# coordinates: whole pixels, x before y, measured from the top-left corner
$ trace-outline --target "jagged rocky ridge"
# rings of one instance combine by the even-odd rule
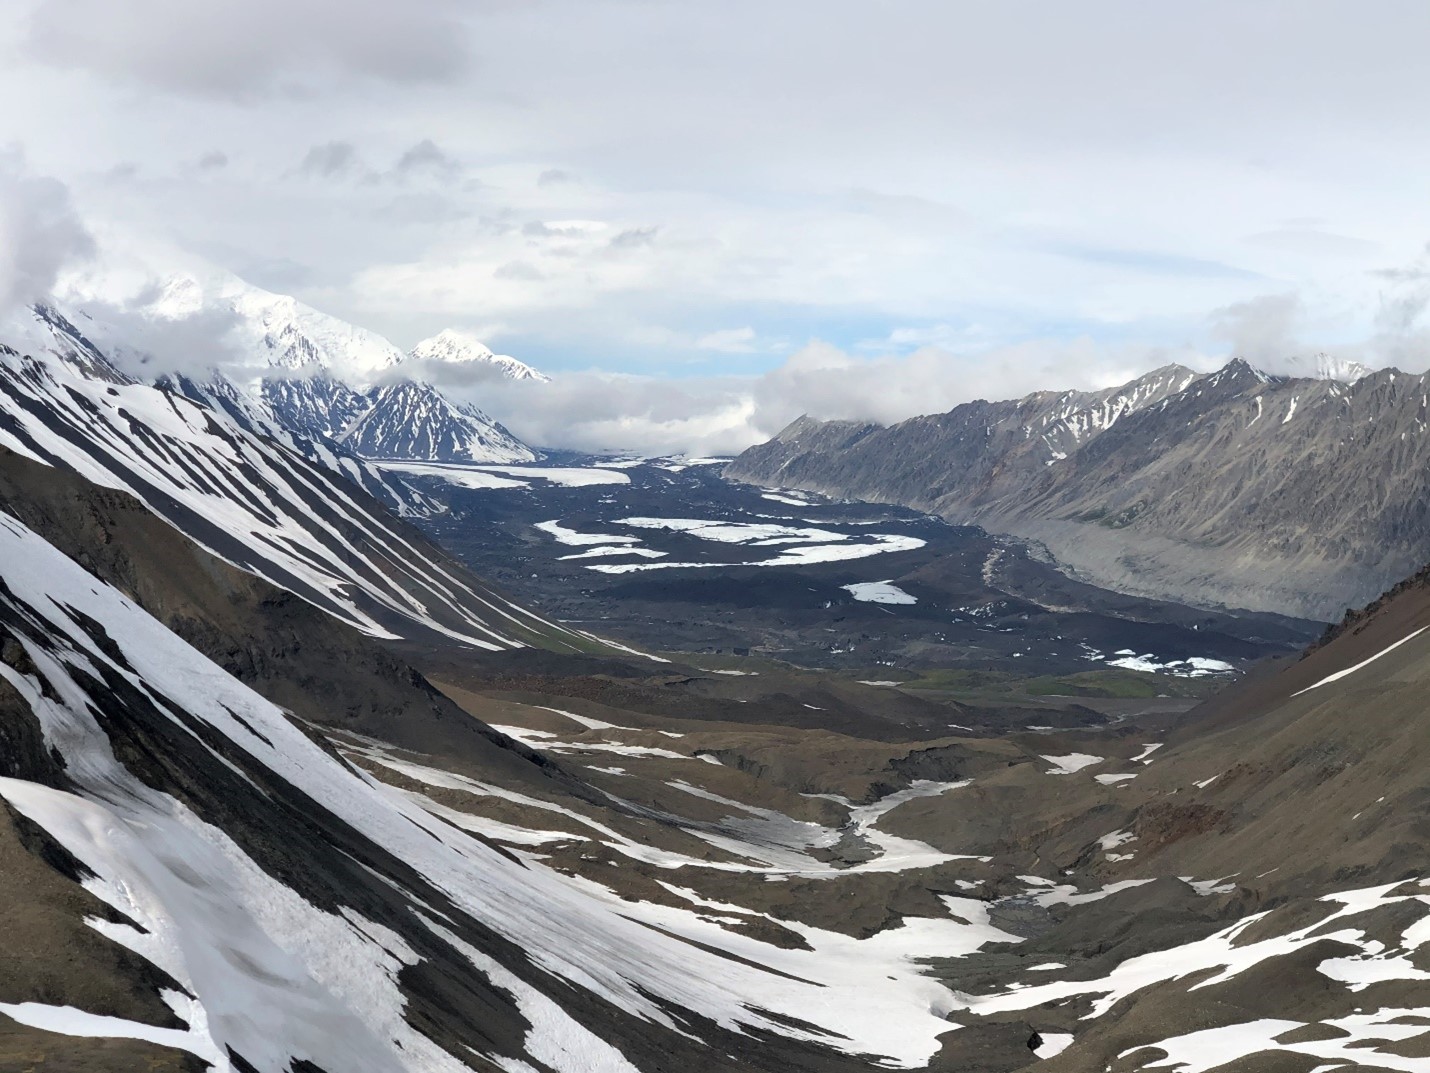
[[[360,456],[371,459],[424,460],[447,462],[517,462],[534,460],[535,454],[503,428],[472,407],[457,404],[445,398],[434,386],[420,381],[403,380],[374,387],[364,397],[368,407],[347,425],[339,441]]]
[[[1159,597],[1328,619],[1374,595],[1430,558],[1428,379],[1385,369],[1347,382],[1270,376],[1239,360],[1208,376],[1171,366],[1102,393],[1039,393],[1014,402],[975,402],[887,427],[861,422],[797,420],[768,443],[746,450],[726,471],[732,479],[909,506],[1041,543],[1064,565],[1110,588]]]

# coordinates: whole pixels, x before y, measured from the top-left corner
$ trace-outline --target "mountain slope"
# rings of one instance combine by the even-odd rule
[[[302,423],[282,420],[266,397],[256,399],[222,373],[215,372],[201,383],[183,375],[164,376],[154,382],[154,387],[181,395],[209,409],[225,415],[245,431],[261,438],[275,441],[297,454],[355,485],[404,517],[422,518],[444,508],[406,483],[377,467],[371,466],[324,433],[325,412],[317,412],[315,421],[304,430]],[[281,381],[296,388],[299,395],[305,392],[306,381]]]
[[[1229,690],[1179,722],[1167,735],[1142,732],[1138,757],[1088,765],[1087,772],[1116,771],[1101,793],[1070,785],[1061,805],[1048,802],[1043,816],[1025,811],[1007,831],[1053,866],[1112,893],[1069,908],[1021,946],[1016,979],[982,977],[967,1005],[993,1022],[1031,1023],[1066,1047],[1046,1068],[1077,1073],[1180,1067],[1200,1070],[1423,1069],[1430,1058],[1430,875],[1424,850],[1430,835],[1430,793],[1423,778],[1430,741],[1423,724],[1423,693],[1430,676],[1430,590],[1424,571],[1346,623],[1300,661]],[[1087,795],[1082,818],[1067,806],[1079,791]],[[1032,973],[1045,956],[1061,962]]]
[[[535,760],[534,754],[463,715],[380,642],[304,599],[213,557],[125,492],[95,486],[74,473],[58,470],[0,448],[0,509],[117,590],[232,675],[308,723],[376,737],[401,747],[441,752],[536,785],[560,775],[558,768]]]
[[[55,314],[49,314],[50,352],[39,358],[0,348],[0,444],[36,460],[74,471],[99,484],[128,491],[183,532],[227,561],[286,588],[374,636],[443,638],[487,648],[505,648],[539,639],[570,646],[575,636],[525,611],[490,590],[345,479],[250,431],[221,411],[211,410],[179,394],[140,384],[118,372],[86,339]]]
[[[46,1054],[48,1033],[147,1040],[146,1057],[179,1069],[178,1051],[217,1069],[274,1073],[286,1069],[627,1071],[645,1069],[841,1071],[868,1068],[869,1053],[893,1055],[884,1065],[915,1065],[947,1027],[924,1007],[938,990],[920,982],[918,971],[871,948],[891,982],[860,980],[840,951],[800,953],[747,938],[722,951],[685,932],[712,930],[696,913],[628,903],[598,884],[563,874],[536,855],[496,846],[477,819],[440,803],[441,790],[414,782],[413,774],[487,794],[491,784],[423,768],[367,736],[350,753],[389,767],[391,784],[375,779],[175,636],[126,597],[78,566],[8,512],[0,511],[0,732],[25,746],[0,753],[0,853],[8,853],[1,875],[45,861],[63,894],[49,905],[86,911],[87,942],[64,964],[26,961],[0,980],[0,1013],[12,1023],[7,1039]],[[126,1051],[105,1059],[71,1042],[97,1068],[123,1068]],[[45,923],[82,937],[79,921],[56,912]],[[496,769],[486,760],[474,770],[491,779]],[[517,768],[532,755],[511,746]]]
[[[461,1068],[430,1036],[459,1032],[489,1055],[521,1056],[527,1034],[536,1053],[585,1053],[589,1068],[626,1069],[612,1049],[597,1042],[491,955],[497,952],[538,980],[546,973],[484,928],[474,895],[521,876],[520,866],[373,789],[289,724],[279,711],[233,681],[114,592],[100,586],[14,520],[0,518],[7,587],[0,598],[9,659],[0,676],[67,764],[59,786],[48,785],[29,770],[0,780],[7,806],[64,848],[115,922],[100,933],[146,960],[171,1012],[152,1027],[141,1021],[116,1029],[88,1015],[41,1003],[0,1006],[19,1024],[86,1035],[126,1034],[190,1053],[220,1068],[278,1070],[298,1058],[324,1069]],[[486,871],[485,882],[454,881],[474,868]],[[437,959],[441,975],[418,968]],[[466,891],[455,903],[444,886]]]
[[[369,402],[362,394],[324,372],[299,378],[266,377],[260,383],[258,396],[284,428],[313,439],[324,439],[336,442],[341,441],[347,430],[368,408]]]
[[[1036,395],[1015,403],[969,403],[943,415],[916,418],[889,428],[803,419],[734,461],[726,472],[738,480],[908,505],[1043,543],[1064,564],[1111,588],[1153,596],[1329,619],[1365,600],[1430,557],[1424,522],[1430,442],[1425,433],[1426,380],[1385,369],[1352,382],[1274,378],[1235,361],[1209,377],[1174,376],[1175,388],[1098,425],[1095,407],[1063,418]],[[1114,398],[1134,392],[1145,378],[1113,392]]]
[[[768,443],[748,449],[726,468],[727,474],[739,480],[796,488],[824,484],[837,493],[881,501],[919,500],[911,505],[925,508],[953,498],[995,502],[1019,495],[1029,482],[1047,481],[1047,470],[1120,421],[1186,388],[1197,376],[1181,366],[1167,366],[1118,388],[1097,392],[1041,392],[1011,402],[972,402],[942,415],[919,417],[889,428],[864,422],[797,420]]]

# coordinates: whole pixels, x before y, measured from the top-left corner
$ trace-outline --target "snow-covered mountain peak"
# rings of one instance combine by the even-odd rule
[[[502,376],[512,380],[527,380],[549,382],[549,377],[516,358],[497,354],[474,336],[454,329],[445,329],[437,335],[419,342],[407,355],[408,361],[439,366],[490,366]]]
[[[409,357],[415,360],[437,360],[449,362],[484,361],[495,356],[492,350],[473,336],[454,329],[446,329],[435,335],[416,344],[409,353]]]
[[[536,454],[476,407],[450,401],[441,392],[435,366],[475,369],[470,379],[547,380],[541,374],[513,358],[498,355],[472,337],[450,330],[419,345],[410,357],[381,335],[316,310],[291,296],[270,292],[219,269],[172,274],[119,302],[100,295],[123,293],[118,285],[76,299],[61,332],[51,332],[40,322],[3,325],[3,337],[15,344],[36,338],[32,347],[76,362],[89,339],[139,380],[183,383],[183,393],[242,414],[248,426],[284,440],[288,434],[322,445],[317,451],[337,450],[380,457],[469,462],[530,461]],[[64,341],[65,353],[55,350],[57,337]]]
[[[320,371],[364,384],[401,362],[403,355],[396,346],[381,336],[318,311],[289,296],[275,294],[246,285],[241,291],[224,295],[223,299],[239,317],[239,334],[267,352],[267,365],[289,370]]]
[[[366,385],[403,360],[402,351],[384,337],[314,309],[291,296],[267,291],[224,271],[207,275],[177,274],[164,278],[152,295],[129,311],[147,320],[178,322],[207,317],[221,331],[225,362],[240,379],[259,380],[275,369],[302,375],[324,374]]]
[[[144,311],[152,316],[173,320],[183,319],[197,314],[205,309],[205,289],[196,277],[186,275],[175,275],[169,277],[159,284],[156,297],[147,304]]]

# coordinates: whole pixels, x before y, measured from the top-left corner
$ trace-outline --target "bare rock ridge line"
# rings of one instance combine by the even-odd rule
[[[1097,392],[1038,393],[1010,402],[969,402],[946,413],[918,417],[893,425],[800,418],[766,443],[748,449],[725,469],[730,478],[765,486],[906,506],[1043,544],[1062,565],[1102,585],[1134,594],[1331,620],[1430,561],[1430,435],[1426,432],[1430,377],[1389,370],[1327,369],[1350,380],[1270,376],[1239,359],[1205,376],[1173,365],[1118,387]]]

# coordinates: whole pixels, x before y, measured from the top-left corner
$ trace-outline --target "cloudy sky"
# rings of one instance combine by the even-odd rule
[[[1236,350],[1268,365],[1316,348],[1421,370],[1430,360],[1420,320],[1428,295],[1430,78],[1424,64],[1430,7],[1416,0],[1203,0],[1199,3],[873,0],[402,0],[9,0],[0,16],[0,236],[0,297],[23,294],[67,267],[133,246],[181,249],[408,345],[445,327],[461,327],[567,381],[571,409],[508,401],[512,421],[546,442],[648,447],[666,442],[723,449],[801,411],[891,419],[982,395],[1103,383],[1175,359],[1207,366]],[[69,208],[91,238],[66,226]]]

